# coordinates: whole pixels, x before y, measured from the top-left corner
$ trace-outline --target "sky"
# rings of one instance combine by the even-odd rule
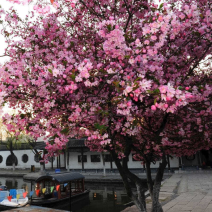
[[[11,6],[15,6],[15,7],[18,11],[21,16],[23,17],[28,13],[28,9],[26,9],[26,7],[15,4],[15,5],[5,0],[1,0],[0,4],[1,6],[4,10],[8,10]],[[0,34],[0,55],[3,55],[4,53],[4,49],[5,49],[7,45],[6,45],[4,37]],[[0,57],[0,63],[3,63],[6,59],[6,57]],[[2,29],[1,25],[0,28],[1,29]]]
[[[19,15],[23,18],[28,14],[29,10],[29,6],[25,5],[23,5],[13,4],[5,0],[0,0],[0,4],[1,6],[4,10],[8,10],[11,6],[15,6],[13,7],[18,11]],[[0,56],[4,54],[4,49],[5,49],[7,45],[6,45],[4,37],[0,34]],[[9,57],[0,57],[0,62],[1,64],[5,62],[8,58]],[[8,108],[6,105],[3,109],[4,112],[9,112],[13,110],[8,109]],[[1,25],[0,27],[0,31],[2,29]]]
[[[7,10],[12,6],[14,6],[18,12],[19,14],[22,18],[26,16],[28,14],[29,8],[27,5],[23,6],[24,5],[13,4],[5,0],[0,0],[0,4],[3,9]],[[0,37],[0,56],[3,55],[4,51],[4,50],[6,47],[6,45],[4,37],[1,34]],[[6,57],[0,57],[0,63],[3,63],[6,59]],[[1,29],[2,29],[1,25],[0,28]]]
[[[21,18],[23,18],[27,15],[30,10],[29,6],[25,5],[24,6],[22,5],[14,4],[7,2],[9,1],[4,0],[0,0],[0,4],[3,9],[8,10],[11,6],[15,6],[13,7],[18,11],[18,15],[19,14]],[[0,34],[0,56],[4,54],[4,49],[5,49],[7,45],[6,45],[4,37]],[[3,108],[3,113],[8,113],[13,114],[14,112],[14,110],[13,109],[9,109],[7,105]],[[6,57],[0,57],[0,62],[1,64],[5,62],[7,60]],[[42,140],[43,142],[43,138],[42,137],[38,139],[38,141]],[[0,24],[0,26],[0,31],[2,28]]]

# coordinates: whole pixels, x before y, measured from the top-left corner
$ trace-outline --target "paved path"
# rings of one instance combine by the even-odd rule
[[[207,170],[205,171],[199,171],[179,173],[175,174],[171,177],[165,181],[161,188],[160,197],[160,201],[163,206],[164,212],[212,212],[212,170]],[[131,206],[133,207],[126,208],[123,212],[138,212],[135,206]],[[147,211],[149,212],[151,206],[149,203],[151,198],[147,198]]]
[[[212,171],[198,171],[196,172],[191,172],[175,174],[176,175],[181,176],[181,180],[177,191],[178,197],[177,197],[169,202],[165,205],[163,206],[164,212],[212,212]]]
[[[176,194],[176,193],[178,186],[179,182],[180,183],[182,176],[178,174],[173,174],[171,177],[166,179],[162,184],[160,192],[159,199],[162,205],[171,200]],[[123,212],[139,212],[135,205],[131,207],[129,207],[122,211]],[[151,198],[149,197],[147,198],[146,199],[147,207],[147,211],[150,212],[151,210]]]

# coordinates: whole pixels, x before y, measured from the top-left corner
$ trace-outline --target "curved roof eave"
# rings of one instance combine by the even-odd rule
[[[74,172],[64,172],[66,173],[61,172],[63,173],[58,173],[42,175],[35,180],[35,182],[37,182],[41,181],[45,179],[49,180],[56,181],[59,183],[66,183],[71,181],[83,179],[85,178],[82,174]]]

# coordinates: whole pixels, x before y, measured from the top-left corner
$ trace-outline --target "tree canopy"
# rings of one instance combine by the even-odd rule
[[[25,20],[21,19],[13,7],[10,11],[1,11],[4,15],[2,34],[6,37],[8,46],[4,54],[10,57],[9,61],[0,68],[1,85],[1,103],[7,102],[11,107],[19,110],[19,114],[15,116],[4,115],[4,121],[8,129],[17,133],[23,130],[35,138],[48,134],[45,138],[51,137],[55,139],[46,142],[46,148],[51,156],[59,154],[66,145],[70,137],[87,137],[86,145],[92,150],[99,151],[109,151],[114,156],[124,160],[133,150],[135,159],[139,159],[148,164],[162,158],[167,154],[180,156],[193,154],[198,150],[211,148],[212,94],[211,56],[212,44],[212,10],[210,1],[205,0],[199,1],[188,0],[168,1],[159,5],[138,0],[99,0],[93,1],[89,0],[69,1],[62,0],[57,2],[51,1],[57,12],[50,12],[50,6],[43,3],[34,6],[34,11]]]

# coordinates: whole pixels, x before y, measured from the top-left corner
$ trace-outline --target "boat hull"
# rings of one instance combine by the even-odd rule
[[[25,206],[17,207],[8,206],[0,205],[0,211],[10,210],[20,208],[25,207],[27,204]]]
[[[67,198],[59,199],[54,198],[48,199],[33,198],[32,201],[30,199],[29,204],[39,206],[51,208],[58,209],[69,209],[70,207],[70,197],[65,197]],[[88,204],[89,204],[89,191],[87,190],[82,193],[74,195],[71,198],[71,209],[74,210],[79,209]]]
[[[11,210],[13,209],[25,207],[28,203],[28,201],[24,204],[16,206],[12,206],[4,205],[0,204],[0,211]]]

